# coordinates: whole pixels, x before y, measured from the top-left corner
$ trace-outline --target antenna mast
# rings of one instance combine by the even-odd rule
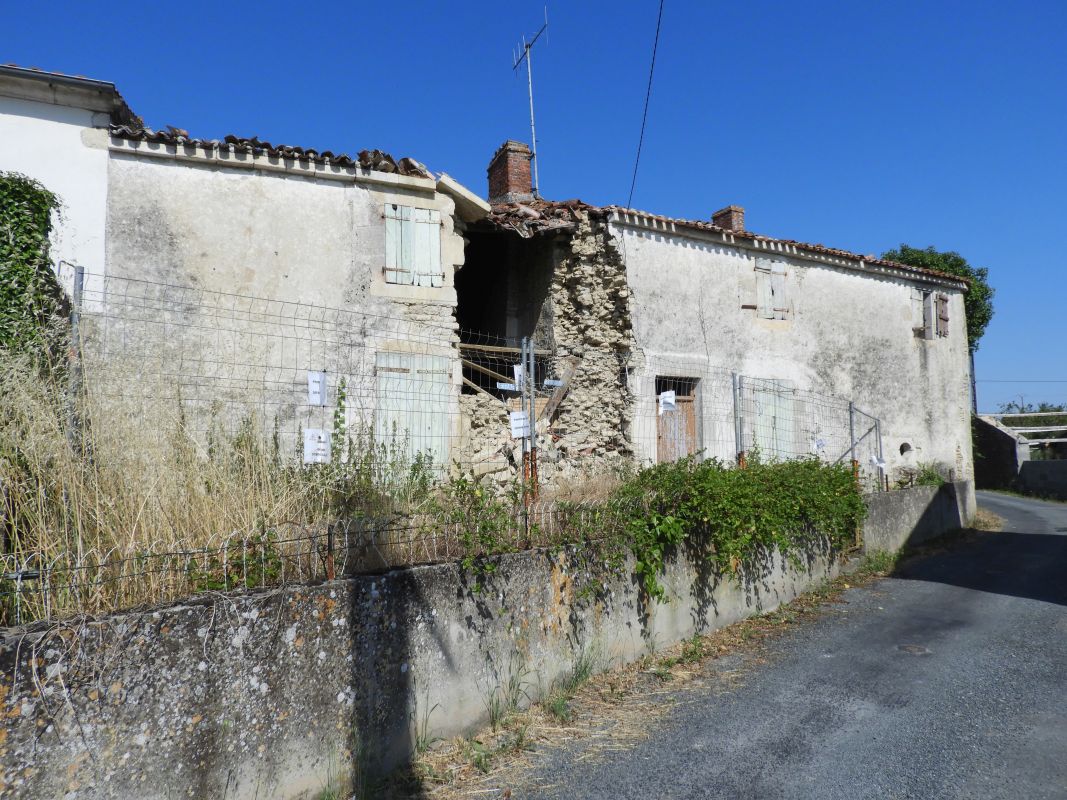
[[[532,160],[533,168],[533,193],[535,197],[540,198],[537,153],[537,142],[535,126],[532,80],[531,50],[534,44],[547,29],[548,23],[546,5],[545,10],[545,23],[542,27],[527,44],[524,34],[522,41],[521,54],[516,58],[513,50],[514,65],[513,63],[513,71],[517,71],[524,59],[527,65],[531,131]]]

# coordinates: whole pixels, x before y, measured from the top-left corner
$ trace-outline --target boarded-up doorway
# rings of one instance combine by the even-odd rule
[[[683,377],[657,377],[655,387],[657,398],[657,463],[665,463],[679,460],[698,452],[697,399],[698,379]],[[673,409],[669,401],[670,392],[674,392]]]

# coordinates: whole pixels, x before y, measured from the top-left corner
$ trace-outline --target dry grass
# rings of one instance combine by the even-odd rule
[[[1004,520],[998,515],[979,506],[972,524],[972,528],[979,531],[992,532],[1000,532],[1003,528]]]
[[[2,572],[28,571],[31,575],[16,595],[13,581],[0,581],[0,624],[84,612],[94,613],[176,598],[204,589],[224,589],[326,577],[324,556],[308,537],[333,519],[358,507],[379,511],[402,500],[403,488],[387,487],[366,461],[310,468],[294,466],[292,457],[282,457],[277,439],[255,414],[228,408],[229,416],[194,430],[178,401],[151,401],[153,387],[140,386],[129,394],[96,392],[91,385],[76,401],[76,425],[71,425],[67,375],[22,358],[0,355],[0,484],[3,490],[0,529],[4,539]],[[33,578],[33,571],[44,571],[48,578]]]

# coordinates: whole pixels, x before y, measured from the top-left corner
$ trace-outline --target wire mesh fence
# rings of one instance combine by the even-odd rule
[[[685,458],[715,458],[726,464],[815,456],[830,464],[850,463],[865,489],[882,488],[880,422],[848,400],[797,389],[787,381],[739,375],[697,354],[645,354],[640,360],[605,346],[574,353],[555,346],[550,334],[518,339],[459,329],[451,308],[357,297],[348,309],[77,271],[70,276],[75,357],[54,385],[5,387],[26,406],[10,417],[37,437],[15,446],[22,469],[4,476],[5,517],[0,590],[0,624],[159,601],[201,591],[312,581],[358,572],[463,558],[474,552],[466,530],[425,515],[425,498],[449,476],[468,475],[498,494],[517,491],[507,542],[528,547],[564,542],[580,516],[606,513],[598,503],[633,468]]]
[[[482,545],[472,533],[475,524],[436,517],[396,517],[388,518],[356,518],[309,526],[289,522],[269,526],[254,534],[234,531],[202,546],[182,549],[154,548],[149,543],[131,554],[118,547],[102,552],[43,554],[0,553],[0,626],[60,618],[82,613],[101,613],[157,603],[206,592],[220,592],[313,583],[359,574],[373,574],[399,567],[457,562],[482,553]],[[606,506],[594,503],[558,503],[553,501],[517,506],[507,525],[494,531],[494,550],[507,552],[599,542],[598,531],[616,530],[627,515],[619,505]]]

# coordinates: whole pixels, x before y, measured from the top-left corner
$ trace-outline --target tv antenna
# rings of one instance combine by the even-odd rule
[[[535,126],[532,80],[531,49],[536,42],[548,28],[547,5],[544,12],[545,16],[545,23],[528,43],[523,35],[520,55],[513,50],[513,72],[517,70],[524,60],[527,65],[531,131],[533,174],[533,195],[540,198],[537,153],[537,142]]]

